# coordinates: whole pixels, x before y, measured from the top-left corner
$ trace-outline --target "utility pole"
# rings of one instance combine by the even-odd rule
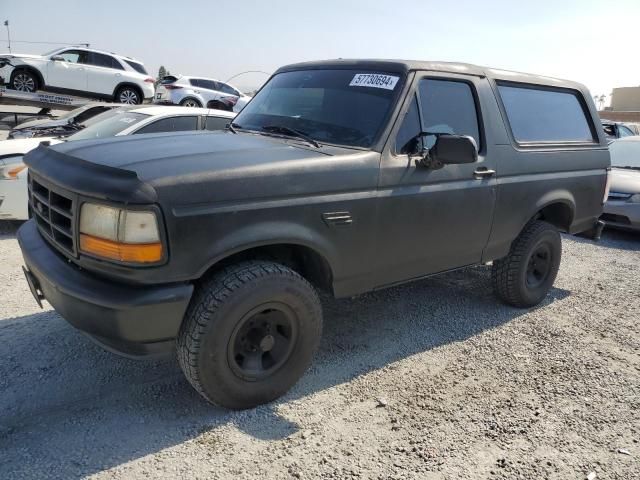
[[[9,24],[9,20],[5,20],[4,23],[4,27],[5,25],[7,29],[8,41],[8,48],[10,54],[11,52],[11,44],[10,33]]]

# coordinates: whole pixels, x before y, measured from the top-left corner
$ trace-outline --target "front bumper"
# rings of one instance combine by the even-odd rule
[[[640,231],[640,204],[636,203],[631,203],[627,201],[609,200],[605,204],[603,210],[603,214],[601,218],[606,224],[607,226],[627,230],[635,230]]]
[[[10,180],[0,179],[0,220],[26,220],[28,217],[28,203],[26,177],[26,170],[20,173],[17,180]]]
[[[52,249],[39,233],[33,220],[25,223],[18,231],[18,239],[27,268],[38,294],[48,301],[60,315],[75,327],[86,333],[107,349],[128,356],[139,356],[165,352],[171,350],[192,294],[194,285],[184,283],[138,287],[110,281],[74,266]]]

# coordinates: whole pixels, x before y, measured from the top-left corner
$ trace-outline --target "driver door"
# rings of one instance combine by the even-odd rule
[[[491,88],[484,78],[452,74],[429,73],[417,74],[382,156],[379,186],[379,229],[377,237],[377,251],[381,253],[378,267],[379,277],[375,283],[379,286],[399,282],[480,262],[490,233],[496,194],[495,164],[481,122],[481,104],[478,90]],[[470,164],[446,165],[436,170],[416,165],[417,156],[409,153],[416,142],[415,137],[422,132],[447,133],[472,136],[479,148],[478,161]],[[418,141],[429,147],[435,142],[435,136],[429,135]]]
[[[86,92],[88,87],[88,78],[86,65],[87,61],[87,51],[75,49],[71,49],[56,54],[56,56],[60,56],[65,60],[49,60],[47,67],[47,86],[68,90],[73,90]]]

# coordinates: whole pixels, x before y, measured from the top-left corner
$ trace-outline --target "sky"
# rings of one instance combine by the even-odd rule
[[[380,58],[457,61],[575,80],[586,84],[593,95],[609,94],[613,87],[640,85],[640,68],[637,33],[640,25],[640,0],[621,0],[610,2],[582,0],[528,1],[508,0],[458,1],[406,0],[241,0],[221,2],[213,0],[96,1],[92,0],[32,0],[26,1],[0,0],[0,21],[9,20],[13,53],[42,53],[58,45],[17,43],[17,40],[72,43],[88,42],[93,47],[137,58],[145,63],[147,70],[155,76],[161,64],[173,73],[211,77],[224,81],[243,71],[252,70],[270,73],[280,66],[293,62],[336,58]],[[230,82],[245,90],[254,88],[269,77],[263,73],[241,75]],[[0,22],[0,52],[7,52],[6,30]]]

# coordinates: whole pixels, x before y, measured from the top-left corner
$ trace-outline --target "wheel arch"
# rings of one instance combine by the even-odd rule
[[[210,261],[206,263],[197,276],[201,279],[207,276],[213,271],[229,264],[248,259],[266,259],[282,263],[296,271],[309,281],[315,287],[327,292],[334,293],[333,285],[336,274],[336,265],[330,244],[318,235],[308,231],[302,227],[278,222],[275,224],[263,224],[242,229],[216,243]],[[288,236],[284,237],[277,232],[287,232]]]
[[[204,105],[202,99],[201,99],[194,95],[190,94],[188,94],[180,100],[179,104],[182,105],[182,103],[186,101],[187,100],[193,100],[197,102],[200,106],[201,109],[203,105]]]
[[[570,192],[565,191],[559,192],[551,192],[541,198],[536,205],[536,213],[529,219],[541,219],[553,225],[563,232],[569,232],[575,216],[576,206],[575,200]]]
[[[30,65],[19,65],[15,67],[11,73],[10,80],[12,82],[15,75],[20,71],[27,71],[34,74],[36,76],[38,83],[38,87],[36,90],[42,89],[45,85],[44,77],[40,71],[37,68]]]
[[[145,99],[144,94],[140,86],[139,86],[132,82],[125,81],[118,84],[117,84],[113,92],[113,100],[117,102],[117,95],[120,89],[124,87],[130,87],[136,90],[138,94],[139,94],[141,99],[141,103],[143,103]]]

